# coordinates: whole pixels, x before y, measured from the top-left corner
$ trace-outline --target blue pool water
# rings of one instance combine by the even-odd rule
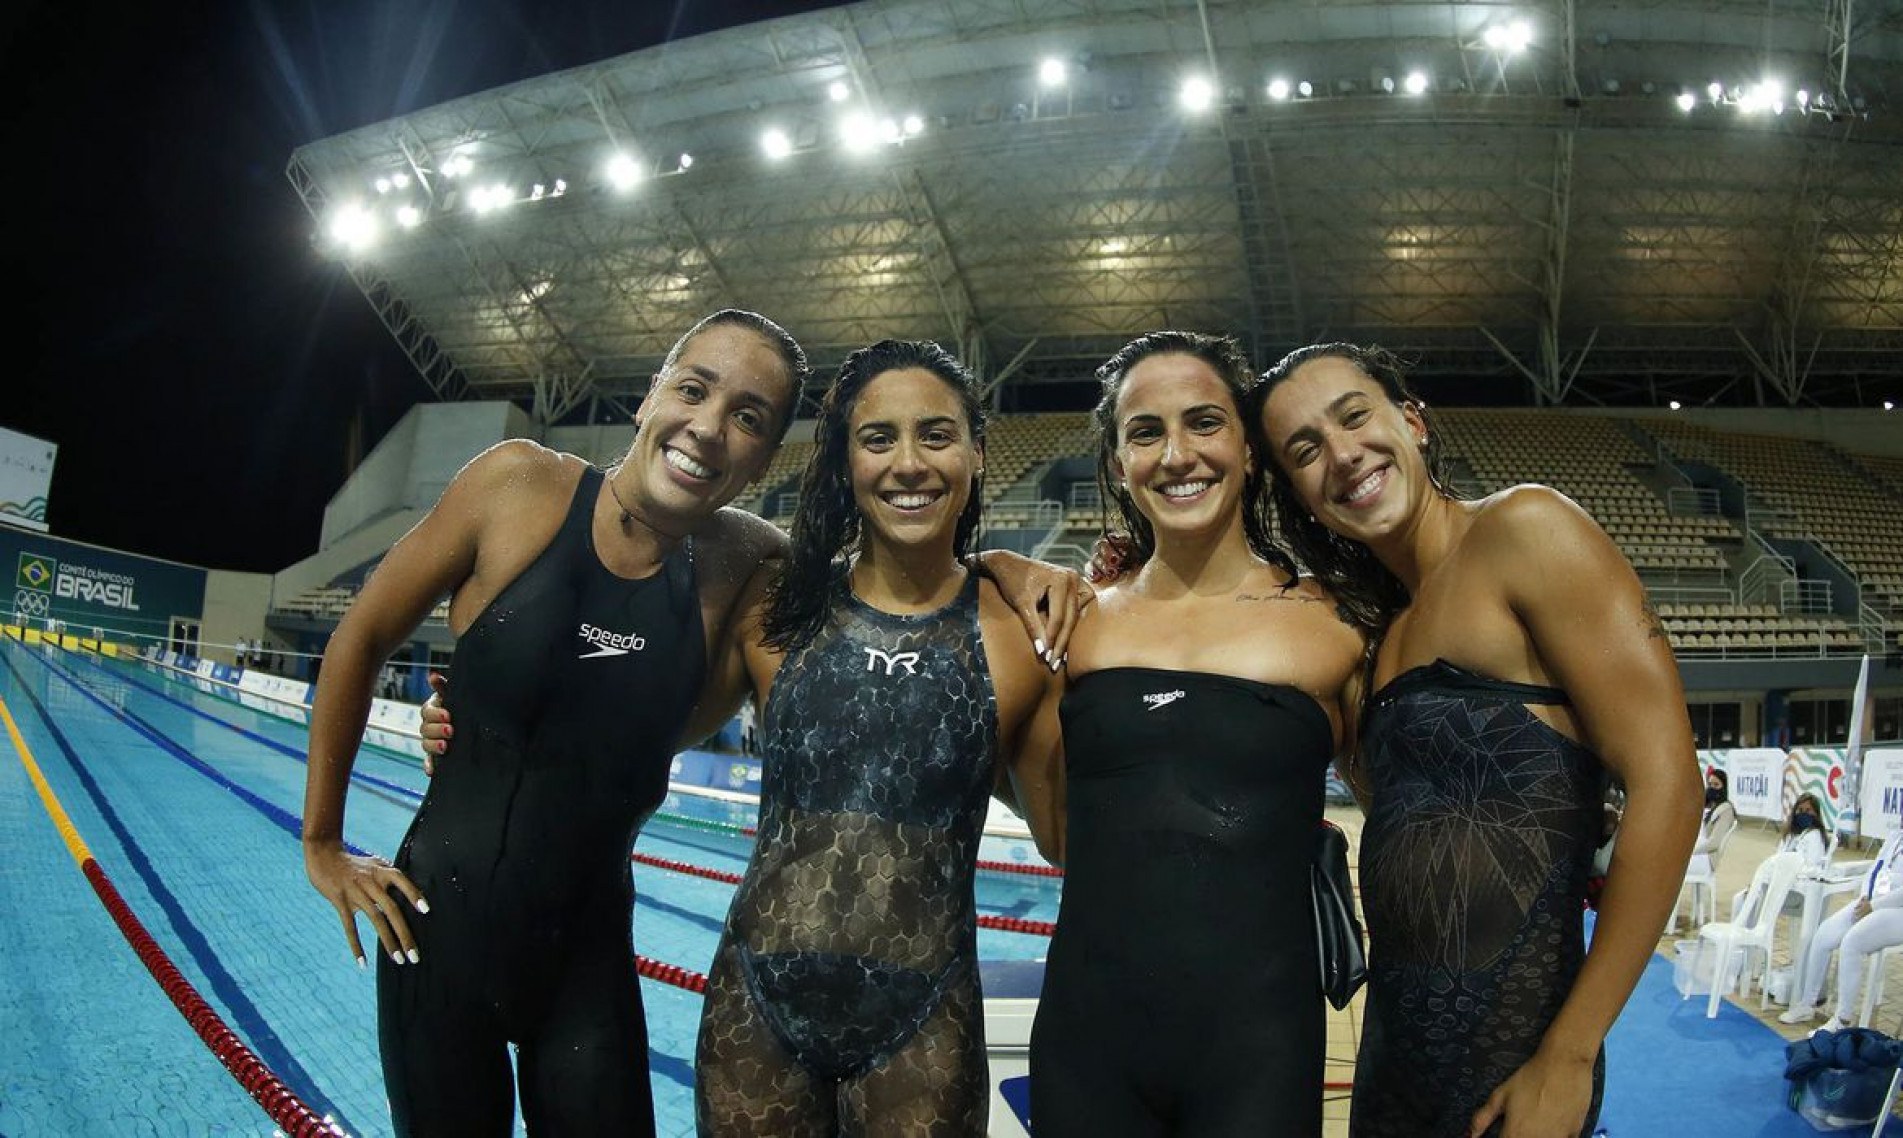
[[[0,694],[45,777],[98,862],[174,964],[235,1031],[305,1102],[363,1136],[389,1132],[376,1049],[373,975],[356,969],[332,909],[305,881],[297,835],[305,775],[305,729],[143,666],[0,641]],[[77,868],[9,743],[0,766],[0,1003],[9,1040],[0,1054],[0,1136],[269,1134],[270,1120],[205,1047],[145,970]],[[732,886],[636,864],[635,948],[644,956],[704,973],[712,956]],[[662,983],[644,981],[659,1132],[691,1135],[691,1061],[701,996]],[[358,760],[347,820],[348,841],[392,855],[426,785],[417,760],[366,748]],[[660,857],[737,873],[746,866],[748,840],[660,818],[650,823],[636,848]],[[1053,921],[1059,889],[1051,880],[984,873],[978,883],[979,911]],[[987,959],[1041,958],[1049,942],[1038,936],[980,930],[980,953]],[[675,796],[662,814],[750,826],[752,809]]]

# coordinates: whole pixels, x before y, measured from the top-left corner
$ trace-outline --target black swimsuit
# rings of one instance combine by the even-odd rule
[[[1562,690],[1494,680],[1439,660],[1395,676],[1371,701],[1361,739],[1373,802],[1360,842],[1360,880],[1370,942],[1370,981],[1349,1126],[1355,1138],[1435,1138],[1467,1135],[1471,1116],[1500,1084],[1531,1057],[1570,991],[1584,959],[1583,912],[1586,879],[1602,825],[1602,765],[1594,754],[1532,715],[1525,704],[1566,705]],[[1594,1129],[1603,1085],[1603,1053],[1595,1066],[1593,1102],[1582,1135]]]
[[[1320,1135],[1324,1022],[1309,890],[1309,862],[1323,808],[1325,770],[1335,746],[1331,720],[1312,696],[1289,686],[1203,673],[1120,666],[1075,678],[1061,706],[1067,767],[1066,879],[1030,1050],[1033,1130],[1040,1137]]]
[[[829,1134],[871,1124],[875,1132],[963,1135],[982,1133],[989,1103],[976,960],[975,866],[996,753],[996,704],[978,626],[976,577],[943,610],[913,617],[884,614],[855,599],[841,581],[825,629],[783,663],[762,715],[762,779],[759,839],[748,872],[734,899],[710,978],[698,1047],[697,1100],[701,1135]]]
[[[592,543],[591,519],[603,475],[584,472],[560,530],[529,568],[505,588],[460,639],[447,702],[454,709],[456,736],[395,859],[431,903],[429,914],[406,914],[420,949],[420,964],[379,964],[379,1021],[386,1082],[398,1134],[507,1135],[511,1129],[512,1089],[508,1043],[517,1043],[523,1119],[535,1134],[653,1134],[645,1023],[632,957],[630,847],[639,827],[664,799],[669,763],[704,675],[705,643],[689,543],[646,580],[622,580],[603,567]]]

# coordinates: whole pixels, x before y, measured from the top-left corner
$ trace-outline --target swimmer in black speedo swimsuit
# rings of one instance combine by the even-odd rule
[[[1075,675],[1062,705],[1067,777],[1066,881],[1031,1045],[1033,1125],[1039,1134],[1101,1138],[1141,1135],[1228,1136],[1321,1133],[1325,1010],[1318,994],[1308,866],[1323,811],[1323,778],[1335,748],[1334,726],[1314,698],[1296,687],[1204,672],[1122,666]]]
[[[448,701],[459,710],[455,757],[434,780],[395,861],[430,901],[431,911],[415,925],[419,964],[379,963],[379,1030],[392,1112],[400,1133],[478,1134],[509,1115],[508,1042],[518,1046],[523,1114],[532,1131],[653,1133],[644,1015],[632,958],[629,848],[640,825],[663,801],[670,758],[701,683],[705,650],[690,538],[648,579],[623,581],[600,564],[588,526],[603,476],[585,471],[562,529],[531,566],[499,595],[460,639]]]
[[[689,726],[712,728],[701,694],[710,634],[722,637],[746,575],[785,543],[764,521],[722,508],[765,467],[783,430],[805,366],[797,344],[763,316],[730,310],[705,319],[678,342],[642,405],[634,445],[606,479],[579,459],[519,439],[496,445],[466,465],[423,521],[385,556],[331,639],[314,704],[304,840],[307,874],[338,912],[361,962],[356,917],[368,918],[379,937],[379,1028],[392,1114],[399,1135],[506,1135],[519,1088],[523,1121],[535,1135],[653,1134],[645,1029],[632,953],[629,851],[636,830],[664,797],[669,760]],[[348,853],[342,841],[346,789],[377,668],[445,592],[460,640],[452,688],[460,732],[394,864]]]

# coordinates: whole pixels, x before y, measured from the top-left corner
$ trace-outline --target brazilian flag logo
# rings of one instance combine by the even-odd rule
[[[16,587],[46,592],[51,592],[58,564],[56,560],[40,555],[23,553],[19,555],[16,582]]]

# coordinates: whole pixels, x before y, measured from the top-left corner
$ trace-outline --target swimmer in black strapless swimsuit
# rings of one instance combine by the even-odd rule
[[[702,1135],[832,1134],[843,1117],[879,1115],[885,1132],[962,1135],[982,1133],[989,1102],[978,981],[973,880],[997,751],[996,702],[978,628],[978,579],[972,575],[952,604],[933,614],[896,617],[853,599],[842,579],[828,626],[780,667],[762,719],[762,814],[753,862],[734,901],[710,977],[697,1058],[698,1112]],[[881,1104],[906,1101],[903,1115]]]
[[[690,540],[646,580],[619,579],[599,563],[590,534],[590,516],[603,476],[592,469],[583,474],[562,528],[541,555],[492,602],[459,641],[449,701],[457,710],[455,752],[435,779],[395,861],[429,898],[431,912],[413,923],[421,963],[379,962],[379,1024],[387,1086],[398,1133],[460,1135],[507,1132],[513,1094],[508,1044],[517,1044],[523,1117],[532,1133],[653,1134],[644,1015],[632,958],[630,848],[637,830],[664,798],[670,758],[702,681],[705,650]]]
[[[1203,673],[1117,666],[1076,677],[1062,705],[1068,788],[1067,877],[1031,1044],[1033,1131],[1040,1137],[1319,1135],[1321,1127],[1324,1010],[1318,989],[1308,870],[1334,738],[1329,718],[1313,698],[1295,688]]]

